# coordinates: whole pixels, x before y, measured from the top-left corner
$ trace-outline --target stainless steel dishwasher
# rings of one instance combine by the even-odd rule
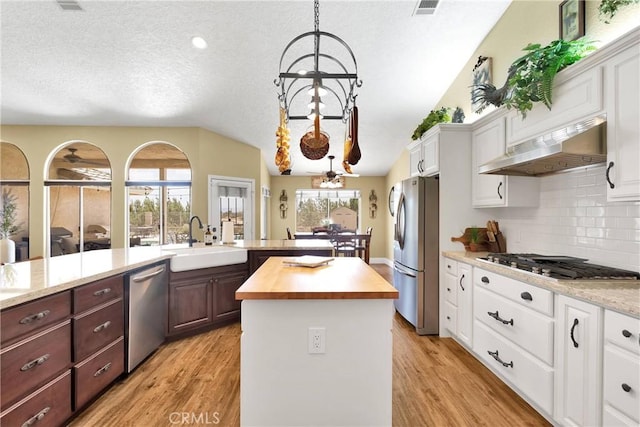
[[[128,294],[126,311],[128,328],[126,336],[127,352],[126,368],[128,374],[165,341],[165,334],[168,312],[168,270],[166,261],[131,273],[127,275],[126,292]]]

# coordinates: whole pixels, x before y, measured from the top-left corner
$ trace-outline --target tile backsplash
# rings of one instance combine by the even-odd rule
[[[640,202],[607,202],[606,197],[605,166],[597,166],[535,179],[540,179],[540,205],[536,208],[503,208],[495,209],[495,215],[506,238],[509,252],[531,252],[554,255],[567,255],[587,258],[589,262],[636,271],[640,271]]]

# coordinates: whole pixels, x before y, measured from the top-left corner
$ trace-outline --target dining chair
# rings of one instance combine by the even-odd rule
[[[364,260],[368,265],[370,260],[370,241],[372,233],[372,227],[368,227],[366,231],[366,236],[358,241],[355,249],[358,256],[364,259]]]
[[[332,239],[336,256],[354,257],[356,254],[356,248],[355,233],[335,233]]]
[[[288,240],[293,240],[293,237],[291,231],[289,227],[286,227],[287,236]]]

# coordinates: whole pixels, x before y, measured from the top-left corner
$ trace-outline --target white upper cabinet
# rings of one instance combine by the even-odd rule
[[[600,67],[596,67],[576,76],[559,73],[554,84],[553,93],[553,102],[551,112],[543,103],[537,103],[532,110],[528,112],[525,119],[515,110],[511,110],[507,115],[507,123],[506,127],[507,135],[507,146],[511,146],[530,138],[564,127],[595,115],[603,110],[602,81],[602,71]]]
[[[533,177],[524,177],[487,174],[478,174],[479,166],[505,154],[506,147],[505,142],[505,117],[501,116],[473,130],[472,135],[472,203],[474,207],[530,206],[537,206],[539,202],[539,181]]]
[[[431,176],[439,174],[439,145],[440,137],[438,127],[434,127],[422,135],[420,139],[413,142],[408,146],[410,162],[410,176]]]
[[[640,200],[640,169],[638,165],[640,154],[640,52],[637,40],[633,45],[624,50],[605,63],[607,128],[607,165],[605,178],[607,182],[607,200],[612,201],[629,201]]]

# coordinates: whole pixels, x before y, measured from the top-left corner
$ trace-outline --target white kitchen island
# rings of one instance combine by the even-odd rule
[[[390,426],[392,421],[392,324],[394,312],[393,300],[398,296],[397,290],[359,258],[342,258],[331,261],[329,265],[315,268],[287,266],[281,257],[272,257],[236,291],[236,298],[242,300],[241,375],[241,426],[338,426]],[[324,353],[310,353],[310,328],[324,328]]]

